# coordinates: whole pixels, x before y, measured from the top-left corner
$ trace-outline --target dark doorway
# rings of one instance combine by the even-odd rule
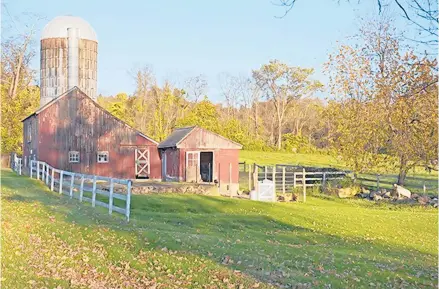
[[[203,182],[212,182],[212,178],[213,172],[212,174],[213,168],[213,152],[201,152],[200,155],[200,172],[201,178]]]

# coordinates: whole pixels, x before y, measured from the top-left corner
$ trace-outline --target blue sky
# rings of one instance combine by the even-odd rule
[[[327,59],[328,52],[334,51],[338,41],[343,41],[346,37],[355,34],[360,24],[359,19],[376,16],[376,1],[367,1],[337,4],[336,0],[301,0],[289,14],[281,19],[274,17],[283,15],[283,8],[272,5],[278,0],[203,1],[186,0],[151,1],[129,0],[112,2],[84,0],[69,1],[49,0],[5,0],[6,4],[11,15],[18,15],[22,12],[32,12],[47,18],[38,24],[39,33],[49,20],[60,15],[72,15],[82,17],[93,26],[98,36],[99,47],[98,70],[98,92],[106,95],[115,94],[119,92],[133,93],[135,87],[134,80],[129,72],[138,67],[150,65],[161,82],[166,78],[175,83],[182,83],[188,77],[204,74],[209,84],[208,96],[215,101],[223,101],[220,93],[219,74],[224,73],[235,75],[250,75],[252,69],[256,69],[271,59],[278,59],[290,65],[315,68],[316,72],[314,77],[325,83],[326,79],[322,72],[322,65]],[[38,56],[34,61],[34,68],[39,68]]]

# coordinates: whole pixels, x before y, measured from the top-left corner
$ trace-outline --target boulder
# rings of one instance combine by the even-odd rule
[[[378,201],[383,199],[383,197],[377,194],[375,194],[373,198],[374,201]]]
[[[386,199],[391,198],[391,193],[387,191],[385,193],[381,195],[383,198],[388,198]]]
[[[379,192],[375,191],[371,191],[373,192],[370,192],[369,196],[372,200],[375,196],[375,195],[379,195]]]
[[[369,194],[370,192],[370,191],[363,187],[361,189],[361,193],[365,194]]]
[[[380,195],[383,196],[389,192],[384,188],[383,187],[380,191]],[[389,194],[390,196],[390,193]]]
[[[415,193],[411,195],[411,198],[415,199],[419,198],[419,195]]]
[[[411,192],[407,189],[403,187],[396,184],[394,184],[394,189],[395,187],[396,194],[398,197],[398,198],[402,197],[411,198]]]
[[[285,201],[285,197],[283,196],[278,196],[277,199],[278,201],[283,202]]]
[[[417,199],[418,203],[424,205],[428,204],[430,200],[428,196],[423,195],[421,196]]]

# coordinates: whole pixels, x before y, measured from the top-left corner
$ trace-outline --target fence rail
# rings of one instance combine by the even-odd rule
[[[316,171],[321,169],[314,170],[316,169],[294,166],[283,165],[267,166],[261,166],[257,164],[253,164],[253,174],[249,174],[249,190],[256,186],[256,182],[266,179],[274,181],[276,191],[284,193],[291,192],[296,188],[301,187],[325,187],[329,181],[340,179],[342,179],[351,172],[347,171],[336,171],[332,169],[328,169],[327,171]],[[253,177],[253,183],[251,180]]]
[[[67,195],[71,198],[77,199],[81,202],[85,201],[91,203],[92,207],[99,206],[107,208],[111,215],[113,211],[124,215],[129,222],[130,215],[131,195],[132,181],[128,180],[99,176],[76,173],[57,169],[44,162],[32,160],[30,161],[29,174],[30,178],[35,178],[44,182],[49,187],[51,191],[55,191],[61,194]],[[14,166],[14,171],[20,174],[22,173],[22,165],[21,158],[17,158],[16,162],[18,166]],[[114,199],[125,201],[125,205],[122,208],[114,204]]]

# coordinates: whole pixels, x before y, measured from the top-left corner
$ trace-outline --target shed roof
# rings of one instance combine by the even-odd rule
[[[185,146],[185,141],[191,133],[192,135],[195,131],[200,132],[206,132],[202,135],[209,135],[215,139],[215,144],[220,148],[228,148],[241,149],[242,145],[211,131],[209,131],[197,126],[187,127],[179,128],[175,129],[167,138],[158,145],[158,148],[169,148],[173,147],[180,148]],[[225,147],[224,144],[228,144]]]
[[[197,126],[192,126],[190,127],[184,127],[175,129],[165,140],[160,143],[159,142],[158,148],[162,148],[177,147],[177,145],[191,133],[196,127]]]

